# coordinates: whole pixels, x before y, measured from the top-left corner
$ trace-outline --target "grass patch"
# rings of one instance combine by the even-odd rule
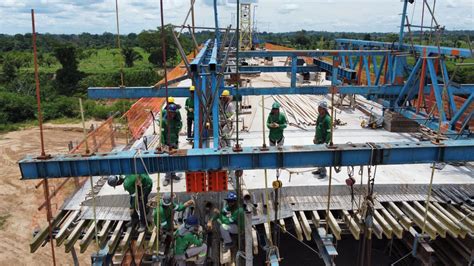
[[[9,214],[3,214],[5,215],[0,215],[0,230],[3,230],[6,223],[8,219],[11,215]]]

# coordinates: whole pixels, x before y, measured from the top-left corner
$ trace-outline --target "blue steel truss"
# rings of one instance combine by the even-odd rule
[[[444,47],[409,45],[403,43],[404,18],[402,14],[402,25],[398,43],[390,43],[342,39],[337,40],[337,50],[240,51],[240,58],[289,57],[292,64],[285,66],[246,66],[228,62],[235,52],[232,48],[224,49],[228,43],[233,44],[233,36],[229,42],[226,35],[219,34],[216,21],[216,37],[206,41],[197,55],[189,64],[189,73],[170,82],[177,82],[191,76],[196,89],[194,96],[195,107],[194,132],[194,150],[179,150],[173,154],[156,154],[152,151],[142,153],[144,163],[150,172],[213,170],[222,169],[249,169],[382,164],[409,164],[433,162],[474,161],[474,139],[450,140],[438,145],[426,142],[416,143],[380,143],[373,146],[365,144],[339,145],[329,148],[321,145],[291,146],[263,151],[258,147],[243,147],[242,152],[219,148],[219,94],[227,88],[234,96],[286,94],[357,94],[382,102],[385,108],[395,111],[437,130],[440,124],[444,133],[459,134],[455,129],[457,123],[467,124],[474,114],[465,114],[474,100],[474,85],[456,85],[451,83],[446,69],[445,58],[449,56],[468,58],[473,57],[469,50]],[[19,162],[22,178],[26,179],[136,173],[144,173],[145,169],[138,160],[135,150],[113,153],[99,154],[88,157],[61,155],[46,159],[37,159],[31,156]],[[249,87],[237,89],[233,86],[225,86],[223,77],[235,74],[236,65],[240,73],[283,72],[291,74],[290,87],[263,88]],[[88,91],[89,97],[96,99],[119,98],[162,97],[166,94],[163,89],[154,87],[106,88],[91,87]],[[298,73],[312,72],[325,71],[331,82],[331,86],[298,86],[296,81]],[[430,93],[434,93],[438,114],[421,109],[412,103]],[[188,97],[188,88],[169,88],[169,96]],[[308,57],[313,59],[313,65],[297,66],[298,57]],[[454,101],[455,94],[467,98],[462,106],[457,107]],[[416,55],[414,63],[410,65],[406,57]],[[406,14],[407,0],[405,0],[402,13]],[[208,140],[211,133],[214,137],[212,144]],[[445,102],[450,110],[445,112]],[[209,121],[213,128],[205,126]]]

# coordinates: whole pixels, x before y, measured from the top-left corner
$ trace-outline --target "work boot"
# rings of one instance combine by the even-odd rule
[[[163,186],[168,186],[170,182],[170,178],[169,177],[165,177],[165,179],[163,181]]]
[[[320,175],[321,172],[319,168],[315,171],[310,172],[314,175]]]
[[[173,173],[171,177],[174,181],[177,181],[181,180],[180,176],[179,176],[174,173]]]
[[[137,231],[139,233],[145,232],[147,228],[146,229],[146,225],[143,224],[142,223]]]
[[[228,242],[230,243],[224,243],[223,246],[223,253],[225,253],[230,250],[233,246],[233,242]]]

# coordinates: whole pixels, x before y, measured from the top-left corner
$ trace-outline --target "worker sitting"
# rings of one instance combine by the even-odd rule
[[[126,175],[125,177],[112,175],[109,177],[107,181],[110,186],[115,187],[123,183],[124,188],[130,195],[130,213],[131,219],[126,225],[126,227],[134,227],[139,220],[140,226],[137,232],[144,232],[146,229],[146,218],[148,210],[147,203],[148,205],[148,197],[152,189],[153,183],[149,175],[145,174],[139,174],[137,175]],[[136,211],[138,206],[138,212]]]
[[[194,113],[194,95],[195,87],[191,85],[189,89],[190,95],[186,100],[185,105],[185,109],[187,112],[187,138],[189,139],[193,138],[194,134],[193,133]]]
[[[221,116],[220,121],[220,126],[222,134],[222,138],[221,147],[226,147],[231,146],[231,141],[233,125],[233,122],[235,110],[234,104],[232,102],[232,97],[228,90],[224,90],[221,95],[220,99],[220,103],[221,113],[224,117]]]
[[[316,123],[315,138],[314,136],[313,143],[316,144],[322,144],[324,143],[329,144],[331,141],[331,127],[332,125],[331,118],[328,112],[328,106],[325,101],[321,101],[318,107],[318,112],[319,114]],[[318,179],[324,178],[328,175],[325,167],[319,167],[317,170],[312,172],[315,175],[319,175]]]
[[[175,252],[174,257],[176,261],[177,266],[185,266],[187,259],[197,256],[197,260],[195,262],[196,265],[204,265],[206,260],[207,252],[207,245],[203,241],[202,231],[197,217],[195,216],[191,216],[186,219],[185,224],[179,227],[175,234]]]
[[[168,146],[169,149],[177,149],[179,140],[179,133],[182,127],[181,117],[177,115],[178,113],[176,104],[171,104],[168,106],[168,110],[166,118],[162,120],[162,125],[161,144]],[[178,176],[173,172],[167,172],[163,181],[163,185],[166,186],[170,183],[172,179],[175,180],[180,180],[179,176]]]
[[[164,192],[162,197],[160,201],[159,210],[159,215],[160,219],[158,225],[158,215],[155,207],[153,214],[155,225],[159,226],[161,231],[165,232],[170,230],[170,226],[173,225],[173,231],[174,229],[174,220],[172,216],[172,212],[182,212],[188,207],[194,205],[194,201],[190,200],[184,203],[185,204],[180,203],[176,204],[174,202],[175,195],[168,192]]]
[[[272,109],[271,112],[268,117],[267,122],[267,126],[270,130],[269,134],[269,138],[270,146],[279,146],[279,147],[284,145],[284,137],[283,132],[284,130],[287,126],[287,120],[285,115],[280,112],[280,105],[277,101],[272,105]]]
[[[226,205],[220,212],[218,209],[214,209],[215,215],[211,220],[209,220],[207,225],[209,229],[212,229],[212,222],[217,221],[220,225],[219,230],[224,243],[224,250],[226,250],[233,246],[233,242],[230,234],[239,234],[239,226],[242,232],[244,228],[244,213],[243,209],[238,207],[237,200],[237,195],[233,192],[229,192],[226,199]]]

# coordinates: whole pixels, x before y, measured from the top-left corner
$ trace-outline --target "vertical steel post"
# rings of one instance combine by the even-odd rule
[[[408,0],[404,0],[403,11],[402,10],[401,21],[399,37],[398,48],[400,50],[402,46],[403,43],[404,33],[405,20],[407,11]]]
[[[220,34],[218,20],[218,13],[217,4],[217,0],[214,0],[213,3],[214,7],[214,11],[215,27],[215,34],[217,41],[218,42],[213,45],[218,45],[219,42],[220,44]]]
[[[290,87],[293,88],[297,87],[296,86],[296,81],[297,63],[297,57],[295,56],[294,55],[291,59],[291,83]]]
[[[252,226],[252,213],[248,211],[246,211],[245,216],[245,265],[248,266],[252,266],[253,264],[253,251]]]
[[[194,75],[195,84],[194,103],[194,126],[193,124],[194,130],[193,128],[194,134],[194,141],[193,139],[194,144],[194,148],[199,148],[199,141],[201,133],[200,130],[199,118],[200,116],[200,102],[198,97],[200,97],[197,95],[200,95],[199,90],[201,90],[201,86],[202,80],[200,75],[199,74],[199,68],[198,70]]]

